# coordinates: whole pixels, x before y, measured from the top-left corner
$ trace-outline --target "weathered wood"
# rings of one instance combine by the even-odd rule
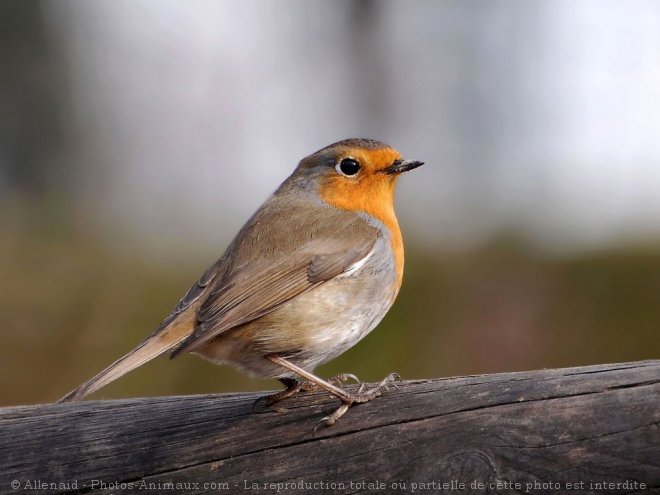
[[[318,421],[338,404],[325,393],[307,393],[281,403],[287,410],[250,412],[257,393],[86,402],[66,404],[0,408],[0,493],[90,492],[112,493],[150,489],[151,493],[232,493],[252,489],[252,493],[438,493],[660,493],[660,360],[632,363],[406,382],[397,390],[372,402],[354,407],[335,426],[312,433]],[[60,487],[46,489],[45,483],[63,483]],[[19,490],[12,489],[11,480],[18,480]]]

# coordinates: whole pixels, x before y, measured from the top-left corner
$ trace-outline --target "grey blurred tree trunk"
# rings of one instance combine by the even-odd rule
[[[65,187],[70,178],[62,157],[66,139],[66,118],[68,95],[67,75],[62,55],[56,40],[50,35],[43,10],[43,1],[27,0],[3,0],[0,4],[0,116],[0,191],[14,191],[31,194],[42,194],[53,188],[58,189]]]
[[[359,128],[370,129],[373,134],[363,136],[370,138],[379,138],[379,134],[386,130],[390,98],[385,54],[379,45],[378,33],[381,22],[381,13],[382,5],[373,0],[356,0],[350,4],[350,22],[349,29],[351,50],[350,55],[350,65],[352,72],[349,77],[353,80],[353,91],[352,95],[355,112],[351,117],[357,120]]]

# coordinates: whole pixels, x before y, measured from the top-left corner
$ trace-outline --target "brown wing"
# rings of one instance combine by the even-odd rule
[[[198,325],[193,333],[174,350],[170,357],[192,350],[227,330],[258,318],[273,311],[291,299],[342,273],[353,264],[370,254],[379,232],[355,215],[354,220],[339,225],[335,224],[334,238],[321,235],[299,246],[292,252],[283,252],[275,259],[262,259],[251,262],[215,285],[198,310]]]
[[[223,261],[223,258],[221,258],[205,272],[202,276],[186,293],[180,300],[175,308],[161,323],[158,328],[154,333],[154,335],[158,333],[172,322],[201,297],[211,283],[217,276]]]

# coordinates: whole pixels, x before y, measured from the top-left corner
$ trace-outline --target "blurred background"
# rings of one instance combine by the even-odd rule
[[[154,329],[206,267],[216,260],[242,224],[305,155],[347,136],[377,138],[427,165],[400,180],[396,205],[407,245],[406,273],[399,299],[380,327],[347,353],[318,370],[325,376],[348,370],[371,382],[394,370],[407,378],[448,376],[660,358],[660,3],[653,1],[486,1],[290,0],[274,2],[135,0],[6,0],[0,3],[0,388],[0,404],[52,402],[127,351]],[[279,385],[185,356],[173,361],[161,357],[94,395],[98,398],[272,389]]]

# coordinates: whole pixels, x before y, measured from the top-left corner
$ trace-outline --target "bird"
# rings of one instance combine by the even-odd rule
[[[403,240],[394,209],[395,184],[401,174],[424,164],[420,161],[405,160],[397,150],[377,140],[352,138],[331,144],[302,159],[293,172],[246,222],[224,253],[187,292],[154,332],[133,349],[58,401],[66,402],[79,400],[158,356],[170,352],[170,359],[185,353],[193,353],[216,364],[228,364],[254,376],[278,379],[287,388],[264,398],[269,406],[303,390],[324,389],[341,401],[340,406],[321,421],[326,426],[334,425],[354,404],[367,402],[381,395],[400,377],[393,372],[375,386],[351,392],[340,385],[350,379],[358,380],[353,374],[341,374],[327,381],[314,374],[314,369],[351,348],[377,326],[395,301],[402,283],[404,264]]]

